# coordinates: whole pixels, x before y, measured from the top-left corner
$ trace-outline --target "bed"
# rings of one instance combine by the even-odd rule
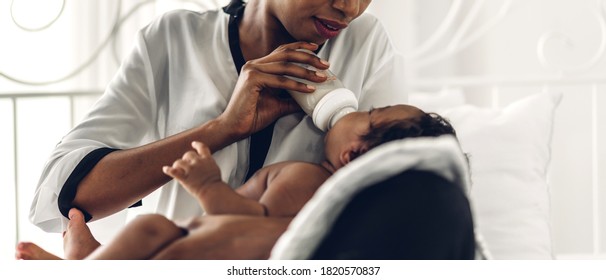
[[[606,135],[604,90],[606,85],[604,55],[606,51],[606,1],[410,1],[391,3],[399,7],[377,5],[371,12],[380,13],[388,29],[394,34],[394,43],[402,49],[407,59],[410,103],[425,110],[439,113],[447,117],[457,130],[462,148],[470,157],[471,181],[469,195],[473,210],[479,247],[478,259],[606,259],[606,185],[603,178],[606,149],[600,142]],[[316,221],[317,216],[311,213],[324,209],[318,205],[334,203],[324,189],[295,220],[273,251],[274,258],[306,258],[298,242],[312,246],[318,242],[304,225]],[[338,182],[331,182],[326,189],[334,189]]]

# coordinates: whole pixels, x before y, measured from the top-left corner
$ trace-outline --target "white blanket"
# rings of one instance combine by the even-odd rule
[[[436,138],[416,138],[394,141],[375,148],[339,170],[323,184],[295,218],[273,248],[270,259],[308,259],[322,240],[345,207],[357,193],[367,187],[387,179],[406,170],[430,171],[450,181],[464,189],[464,193],[468,196],[470,186],[469,173],[467,161],[456,139],[450,135]],[[476,234],[476,240],[480,237]]]

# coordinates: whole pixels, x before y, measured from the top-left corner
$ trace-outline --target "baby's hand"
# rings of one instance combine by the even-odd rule
[[[215,183],[222,182],[220,170],[212,156],[209,148],[205,144],[195,141],[191,143],[195,151],[189,151],[184,154],[182,158],[175,161],[172,166],[163,166],[163,172],[177,180],[185,187],[187,191],[196,196],[203,190],[205,186],[210,186]]]

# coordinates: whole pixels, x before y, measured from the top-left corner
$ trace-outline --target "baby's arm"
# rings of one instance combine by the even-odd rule
[[[235,214],[258,215],[264,215],[265,211],[264,206],[254,200],[246,198],[238,194],[228,185],[222,181],[219,167],[214,160],[208,147],[200,142],[193,142],[192,147],[196,150],[185,153],[182,158],[175,161],[172,166],[163,166],[164,173],[179,181],[190,194],[197,198],[205,212],[209,214]]]

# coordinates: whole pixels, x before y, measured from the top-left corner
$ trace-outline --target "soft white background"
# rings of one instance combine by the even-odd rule
[[[606,66],[601,55],[594,65],[575,71],[568,71],[591,60],[598,52],[604,38],[598,15],[602,1],[588,0],[514,0],[508,15],[487,33],[461,50],[448,53],[449,40],[466,17],[466,11],[460,14],[436,47],[419,57],[409,59],[407,78],[412,84],[424,79],[452,77],[463,77],[483,80],[494,77],[514,79],[605,76]],[[43,92],[101,91],[116,69],[120,56],[128,50],[135,31],[161,12],[174,8],[199,8],[195,5],[176,0],[132,1],[67,1],[63,15],[49,28],[39,32],[26,32],[17,28],[11,20],[10,8],[13,1],[0,0],[0,73],[29,81],[51,81],[65,77],[88,60],[110,33],[119,3],[123,15],[138,4],[149,2],[124,22],[114,45],[110,42],[86,69],[71,79],[46,86],[29,86],[13,82],[0,76],[0,94]],[[593,152],[591,144],[592,137],[605,140],[606,125],[604,121],[597,122],[599,135],[592,135],[592,106],[599,108],[597,120],[606,120],[605,84],[598,86],[597,104],[591,97],[592,85],[562,85],[557,88],[565,93],[565,100],[557,114],[553,165],[550,173],[553,235],[556,254],[563,257],[588,256],[606,252],[606,215],[599,216],[595,213],[606,213],[606,168],[606,147],[602,146]],[[41,169],[53,146],[69,130],[71,118],[78,121],[95,97],[75,98],[75,114],[71,116],[69,99],[62,97],[33,98],[16,100],[18,127],[16,138],[12,133],[13,119],[13,104],[10,98],[0,98],[0,209],[3,221],[10,226],[0,233],[0,259],[12,259],[16,239],[36,241],[56,253],[61,253],[61,235],[44,233],[29,224],[27,218],[32,195]],[[458,1],[451,0],[374,0],[369,11],[379,16],[392,36],[395,46],[406,55],[412,54],[438,29],[450,6]],[[53,19],[63,3],[59,0],[15,0],[14,19],[29,27],[39,27]],[[527,94],[541,91],[543,87],[534,85],[504,90],[495,102],[488,88],[473,87],[464,89],[468,99],[472,104],[501,107]],[[477,1],[467,0],[462,6],[468,10],[480,2],[480,17],[470,25],[467,36],[497,16],[503,0]],[[554,67],[547,67],[539,61],[538,45],[541,38],[552,31],[567,35],[568,41],[559,35],[550,40],[543,51]],[[16,194],[13,161],[15,138],[19,157],[17,177],[19,189]],[[426,66],[419,65],[423,58],[445,53],[444,58]],[[595,152],[599,169],[595,172],[591,164]],[[111,234],[99,230],[99,235],[106,237]],[[18,227],[20,237],[15,236]]]
[[[419,59],[408,61],[410,82],[415,83],[422,79],[437,79],[449,77],[474,81],[485,81],[488,86],[464,88],[468,102],[480,105],[502,107],[523,96],[543,91],[543,85],[533,83],[501,90],[495,103],[488,80],[498,85],[500,80],[544,80],[559,81],[600,78],[606,77],[606,66],[604,54],[599,52],[605,40],[603,1],[583,0],[521,0],[511,2],[512,6],[506,17],[476,41],[460,51],[454,51],[444,59],[423,67],[415,64]],[[597,93],[592,100],[593,84],[587,83],[582,85],[561,83],[548,89],[564,93],[564,99],[557,112],[552,152],[553,160],[549,176],[552,212],[551,218],[555,253],[561,258],[582,258],[592,254],[603,254],[606,250],[606,173],[606,148],[603,144],[597,146],[597,150],[592,150],[592,140],[601,143],[606,135],[606,87],[603,82],[594,88]],[[437,0],[418,1],[390,1],[390,5],[374,5],[375,12],[382,15],[384,21],[394,38],[394,43],[406,54],[412,53],[437,30],[449,7],[457,1]],[[466,34],[472,34],[486,23],[496,18],[500,8],[506,1],[464,1],[463,6],[469,9],[478,4],[482,4],[479,18],[474,22]],[[447,52],[452,35],[445,35],[438,46],[428,56]],[[547,67],[540,62],[539,51],[543,51],[551,66]],[[549,34],[554,34],[543,48],[539,48],[539,41]],[[462,12],[455,22],[462,23],[470,13]],[[458,30],[454,24],[447,34],[455,34]],[[598,119],[593,135],[592,121]],[[597,107],[597,114],[592,116],[592,106]],[[593,161],[597,164],[597,168],[591,166]]]

